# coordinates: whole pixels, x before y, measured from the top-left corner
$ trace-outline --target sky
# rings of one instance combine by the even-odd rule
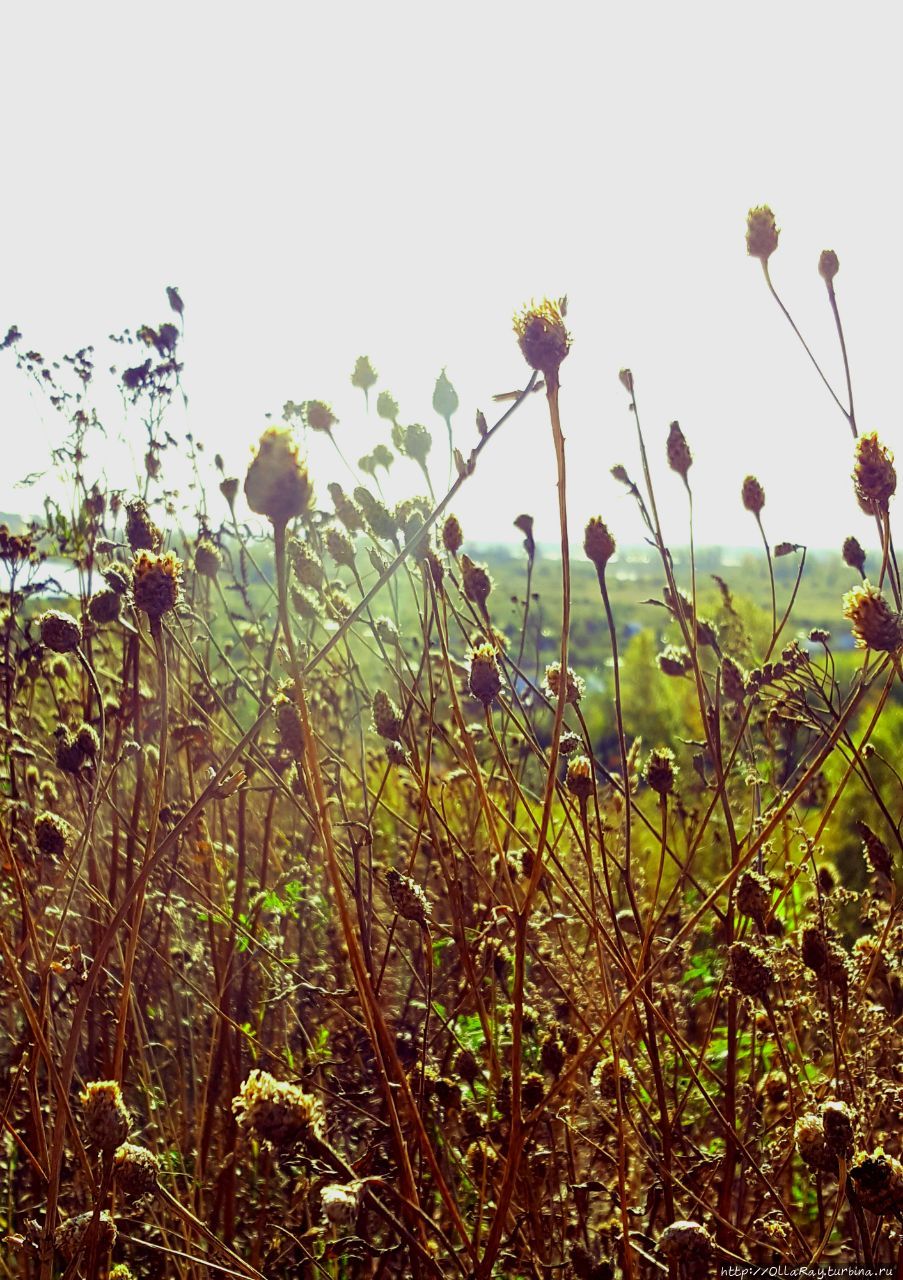
[[[175,404],[168,425],[175,437],[190,430],[242,477],[256,436],[286,400],[327,399],[339,417],[334,437],[352,463],[389,432],[348,381],[357,356],[367,353],[408,420],[434,428],[432,471],[438,492],[447,474],[446,429],[430,407],[434,380],[444,366],[461,399],[453,424],[463,453],[475,442],[475,411],[493,418],[492,394],[522,385],[528,374],[511,329],[512,313],[533,297],[568,295],[573,347],[561,375],[572,539],[599,513],[625,545],[642,540],[639,517],[609,471],[616,462],[639,474],[637,442],[618,370],[632,368],[666,534],[675,546],[687,542],[687,496],[663,459],[669,422],[679,420],[692,449],[697,541],[752,546],[758,534],[738,495],[745,474],[756,473],[765,489],[768,537],[834,548],[851,532],[871,546],[875,533],[851,495],[852,435],[744,250],[746,210],[769,202],[782,232],[771,270],[777,287],[838,392],[844,382],[835,330],[816,262],[824,247],[839,253],[838,287],[859,422],[902,455],[900,351],[903,346],[903,85],[899,72],[903,11],[898,3],[688,4],[381,3],[118,3],[8,5],[0,64],[5,190],[1,204],[0,331],[14,322],[47,358],[95,342],[99,371],[123,354],[104,345],[105,334],[169,319],[165,286],[177,285],[185,302],[184,377],[189,409]],[[511,522],[524,511],[534,515],[540,541],[557,537],[554,457],[544,397],[534,396],[494,439],[454,505],[469,540],[520,539]],[[0,510],[33,511],[61,482],[51,473],[27,492],[16,481],[47,466],[63,424],[18,373],[10,352],[0,352]],[[113,394],[97,393],[109,439],[88,458],[88,471],[128,489],[143,454],[143,429]],[[309,442],[314,483],[353,482],[326,440]],[[412,462],[396,463],[387,491],[394,499],[424,487]],[[180,486],[184,462],[170,455],[167,481]]]

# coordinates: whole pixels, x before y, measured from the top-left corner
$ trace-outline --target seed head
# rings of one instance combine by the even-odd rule
[[[659,1251],[667,1258],[681,1265],[683,1270],[678,1274],[702,1275],[711,1255],[713,1247],[712,1237],[700,1223],[688,1220],[678,1220],[665,1227],[659,1238],[658,1245]]]
[[[377,373],[368,356],[359,356],[351,376],[352,385],[364,391],[367,398],[369,390],[377,382]]]
[[[300,405],[301,418],[305,426],[312,430],[329,433],[339,421],[329,405],[322,401],[316,400],[307,400]]]
[[[121,609],[121,595],[110,588],[96,592],[88,601],[88,613],[94,623],[102,625],[114,622],[119,618]]]
[[[891,853],[883,839],[864,821],[857,821],[855,825],[863,840],[863,852],[871,871],[889,881],[893,880],[893,863]]]
[[[130,1143],[124,1143],[116,1150],[114,1158],[114,1174],[117,1186],[126,1200],[133,1201],[153,1193],[157,1186],[159,1171],[159,1163],[155,1155],[146,1148]]]
[[[587,557],[595,566],[600,577],[604,574],[605,567],[614,554],[616,549],[615,541],[601,517],[591,517],[585,528],[584,550]]]
[[[688,473],[693,461],[692,455],[683,432],[677,421],[673,421],[670,425],[667,443],[667,455],[669,466],[687,482]]]
[[[568,791],[583,804],[594,792],[594,772],[592,762],[587,756],[580,755],[572,758],[568,761],[565,783]]]
[[[99,736],[92,726],[84,722],[76,732],[75,741],[79,749],[86,758],[93,759],[99,754],[100,746]]]
[[[842,549],[842,556],[845,563],[854,568],[863,576],[865,572],[865,553],[857,539],[853,536],[849,536],[844,541]]]
[[[326,548],[329,554],[337,564],[353,569],[355,565],[355,556],[354,547],[350,539],[342,530],[335,528],[330,528],[326,535]]]
[[[676,765],[673,752],[668,748],[659,748],[651,751],[643,770],[643,778],[653,791],[663,797],[673,792],[676,775],[679,771]]]
[[[199,541],[195,551],[194,564],[195,570],[199,575],[215,579],[222,564],[222,557],[220,551],[210,538],[204,538]]]
[[[514,316],[514,328],[522,354],[529,366],[544,375],[548,390],[556,390],[559,384],[559,373],[560,365],[569,353],[571,339],[564,322],[565,300],[554,301],[545,299],[537,305],[532,303]]]
[[[836,1154],[828,1148],[822,1116],[813,1112],[802,1115],[797,1121],[794,1132],[794,1139],[797,1150],[804,1163],[813,1170],[832,1171],[836,1168]]]
[[[743,505],[746,510],[758,517],[765,504],[765,495],[762,486],[754,476],[750,475],[744,479],[741,493]]]
[[[417,923],[427,928],[432,922],[432,907],[422,888],[411,878],[391,868],[386,874],[386,880],[392,902],[396,912],[404,918]]]
[[[614,1100],[620,1094],[622,1102],[636,1088],[637,1078],[635,1072],[621,1054],[616,1062],[614,1056],[609,1056],[601,1060],[594,1069],[591,1078],[591,1083],[601,1099],[608,1101]]]
[[[487,642],[476,646],[470,654],[469,688],[471,693],[487,707],[500,692],[502,683],[496,651],[493,645]]]
[[[753,919],[761,929],[764,929],[764,922],[771,905],[772,885],[768,877],[754,869],[749,869],[739,878],[736,901],[739,912]]]
[[[896,613],[878,588],[863,580],[862,584],[854,587],[843,597],[843,615],[850,621],[857,646],[883,652],[896,653],[903,644],[903,619],[900,614]]]
[[[879,1147],[870,1153],[862,1152],[857,1154],[849,1170],[849,1176],[855,1189],[856,1197],[864,1208],[877,1215],[899,1214],[903,1206],[903,1165],[894,1157],[884,1152],[883,1148]]]
[[[119,1084],[114,1081],[96,1081],[88,1083],[80,1097],[84,1110],[84,1132],[88,1143],[104,1152],[112,1152],[124,1142],[130,1128],[131,1118],[123,1100]]]
[[[232,1105],[239,1127],[276,1150],[284,1151],[300,1144],[305,1145],[322,1137],[324,1126],[324,1117],[321,1102],[314,1096],[306,1093],[297,1085],[279,1082],[270,1073],[254,1068],[241,1086],[239,1095],[233,1099]]]
[[[331,482],[328,486],[337,517],[349,533],[355,533],[361,531],[364,526],[360,511],[352,499],[347,496],[341,486],[335,482]]]
[[[360,1207],[362,1184],[358,1181],[346,1184],[333,1183],[323,1187],[320,1192],[321,1207],[327,1220],[334,1225],[350,1226],[354,1222]]]
[[[774,972],[764,952],[741,941],[731,945],[729,952],[730,978],[733,985],[741,994],[754,998],[766,998],[775,978]]]
[[[77,620],[67,613],[55,610],[47,610],[41,617],[39,621],[41,640],[45,647],[56,653],[64,654],[77,650],[82,640],[82,630]]]
[[[836,276],[839,270],[839,260],[835,251],[826,249],[822,251],[819,258],[818,267],[819,274],[826,283],[830,285],[833,280]]]
[[[442,540],[444,548],[453,555],[458,552],[463,542],[463,533],[458,519],[454,514],[450,514],[444,522],[442,530]]]
[[[299,459],[297,446],[289,428],[273,426],[264,431],[245,478],[244,491],[251,510],[270,519],[274,526],[284,526],[292,519],[305,513],[309,508],[313,499],[313,492],[306,465]]]
[[[850,1107],[842,1101],[830,1100],[823,1103],[821,1109],[821,1116],[826,1145],[831,1154],[847,1158],[852,1151],[854,1139],[854,1130]]]
[[[136,499],[126,504],[126,537],[132,551],[146,550],[152,552],[157,552],[162,544],[163,536],[161,531],[151,518],[145,502],[141,499]]]
[[[890,498],[896,490],[896,476],[893,453],[880,442],[875,432],[857,437],[855,445],[855,461],[852,475],[857,499],[861,508],[866,514],[875,515],[887,512]]]
[[[469,1146],[465,1154],[465,1161],[472,1180],[475,1184],[480,1185],[484,1182],[490,1183],[498,1169],[500,1163],[498,1154],[485,1140],[479,1140]]]
[[[577,705],[585,693],[586,687],[584,680],[569,667],[567,667],[565,703]],[[554,662],[546,667],[543,688],[550,700],[557,701],[559,697],[561,684],[561,669],[560,662]]]
[[[50,812],[41,812],[35,819],[34,826],[35,842],[40,852],[44,855],[50,857],[61,857],[65,851],[70,833],[70,829],[67,823],[55,814]]]
[[[275,704],[274,708],[278,730],[280,746],[287,751],[296,759],[302,758],[304,744],[301,717],[297,704],[294,699],[286,695],[280,695]]]
[[[220,490],[230,509],[233,508],[237,496],[239,485],[238,477],[225,477],[220,484]]]
[[[136,554],[133,564],[133,594],[136,607],[148,615],[152,621],[157,621],[166,613],[174,609],[179,600],[181,583],[182,563],[172,551],[158,556],[142,550]]]
[[[492,588],[492,580],[485,567],[474,562],[466,554],[461,557],[463,587],[465,596],[483,610]]]
[[[776,225],[774,214],[768,206],[759,206],[749,210],[747,222],[746,241],[748,254],[760,260],[764,265],[778,246],[779,230]]]
[[[668,644],[662,652],[657,655],[657,664],[664,675],[671,677],[681,677],[687,674],[692,668],[692,657],[686,647]]]
[[[745,695],[746,675],[736,661],[729,656],[725,655],[722,660],[721,673],[722,690],[727,701],[739,704],[743,702]]]
[[[387,741],[395,741],[400,738],[402,729],[402,716],[400,710],[383,690],[378,690],[374,695],[372,704],[373,726],[378,735]]]
[[[69,1219],[57,1227],[54,1236],[54,1246],[69,1263],[81,1255],[86,1247],[88,1230],[94,1219],[94,1212],[90,1211]],[[101,1211],[98,1220],[98,1253],[103,1254],[109,1251],[115,1243],[118,1232],[109,1211]]]

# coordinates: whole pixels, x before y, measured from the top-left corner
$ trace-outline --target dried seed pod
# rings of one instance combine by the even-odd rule
[[[402,715],[400,710],[383,690],[377,690],[373,697],[372,706],[373,727],[379,736],[388,741],[395,741],[400,738],[403,725]]]
[[[44,812],[37,815],[34,825],[35,841],[40,852],[49,857],[60,857],[64,854],[70,835],[70,827],[64,820],[53,813]]]
[[[746,241],[748,254],[760,260],[764,265],[778,246],[779,230],[776,225],[775,217],[769,206],[764,205],[749,209],[747,220]]]
[[[80,1097],[84,1110],[84,1133],[88,1144],[104,1152],[112,1152],[124,1142],[131,1124],[131,1118],[123,1100],[119,1084],[114,1081],[96,1081],[88,1083]]]
[[[568,762],[565,783],[567,789],[580,803],[585,803],[593,793],[595,785],[593,763],[587,756],[581,755],[571,758]]]
[[[888,510],[890,499],[896,490],[896,476],[893,453],[880,442],[876,433],[872,432],[858,437],[855,444],[855,459],[853,475],[855,493],[861,509],[868,515],[880,515]]]
[[[568,666],[566,677],[566,684],[565,703],[576,705],[584,695],[586,687],[584,680]],[[543,685],[544,691],[551,700],[555,701],[559,698],[561,667],[560,662],[553,662],[546,667]]]
[[[692,656],[686,648],[669,644],[657,656],[657,664],[664,675],[671,677],[682,677],[692,670]]]
[[[212,579],[216,577],[222,564],[222,555],[213,541],[208,538],[202,538],[198,543],[195,550],[194,561],[195,570],[198,574]]]
[[[687,482],[688,473],[693,461],[692,455],[684,434],[677,421],[673,421],[670,425],[667,443],[667,457],[670,468],[678,474]]]
[[[873,649],[880,652],[896,653],[903,644],[903,617],[893,609],[879,589],[865,580],[861,584],[851,589],[843,598],[843,614],[850,622],[857,647]]]
[[[292,519],[307,512],[313,500],[313,491],[306,465],[300,460],[297,447],[290,430],[280,427],[269,427],[262,435],[255,455],[249,467],[244,484],[245,495],[251,510],[270,519],[275,526],[284,526]]]
[[[471,693],[487,708],[501,690],[502,682],[495,647],[489,643],[483,643],[474,648],[470,655],[469,687]]]
[[[491,1182],[499,1168],[500,1162],[498,1154],[485,1140],[479,1140],[469,1145],[465,1154],[465,1161],[473,1182],[478,1185]]]
[[[806,1113],[797,1120],[794,1132],[795,1146],[803,1162],[811,1169],[832,1172],[836,1169],[836,1155],[827,1145],[822,1117],[815,1113]]]
[[[93,622],[99,625],[109,624],[119,619],[121,609],[122,599],[120,594],[110,588],[95,593],[88,602],[88,612]]]
[[[297,1145],[308,1145],[322,1138],[324,1117],[320,1100],[293,1084],[280,1082],[267,1072],[254,1068],[243,1083],[238,1096],[233,1099],[232,1106],[239,1126],[250,1134],[277,1150],[287,1150]]]
[[[863,577],[865,573],[865,553],[859,541],[853,536],[849,536],[844,541],[842,548],[842,558],[847,565],[856,569]]]
[[[125,1143],[116,1149],[114,1157],[114,1175],[117,1187],[125,1199],[131,1201],[137,1200],[156,1191],[159,1173],[159,1163],[155,1155],[146,1148],[130,1143]]]
[[[649,787],[661,796],[665,796],[673,792],[676,776],[679,770],[675,763],[674,753],[668,748],[658,748],[650,752],[643,770],[643,777]]]
[[[609,1102],[620,1095],[622,1105],[637,1086],[637,1076],[622,1054],[616,1061],[613,1055],[609,1055],[597,1064],[591,1075],[591,1084],[600,1098]]]
[[[871,871],[889,881],[893,880],[893,863],[891,853],[883,839],[866,823],[860,820],[855,823],[856,828],[861,836],[863,843],[863,852]]]
[[[743,481],[741,493],[743,506],[748,511],[758,517],[765,505],[765,497],[764,490],[756,477],[749,475]]]
[[[601,517],[592,517],[586,524],[584,538],[584,550],[587,557],[594,565],[600,577],[604,574],[605,567],[616,551],[616,542]]]
[[[362,1183],[357,1181],[346,1184],[330,1183],[320,1190],[320,1202],[326,1219],[334,1225],[349,1226],[354,1223],[360,1206],[362,1189]]]
[[[898,1215],[903,1211],[903,1165],[894,1157],[884,1152],[883,1148],[879,1147],[870,1153],[862,1152],[857,1154],[849,1170],[849,1176],[857,1198],[862,1206],[877,1215],[893,1214]]]
[[[133,564],[133,594],[136,607],[145,613],[152,622],[157,622],[168,612],[175,608],[180,595],[182,564],[172,551],[161,555],[152,555],[143,550],[136,554]]]
[[[821,1117],[827,1149],[836,1156],[847,1158],[852,1151],[854,1140],[854,1133],[852,1115],[849,1106],[842,1101],[830,1100],[823,1103],[821,1109]]]
[[[554,390],[558,387],[560,365],[569,353],[571,339],[564,323],[565,299],[554,301],[547,298],[538,304],[531,304],[514,316],[514,328],[522,354],[530,367],[544,375],[549,390]]]
[[[471,601],[477,605],[480,610],[485,611],[486,602],[492,590],[492,580],[485,567],[476,563],[465,554],[461,556],[462,576],[462,583],[465,596]]]
[[[77,620],[68,614],[57,610],[48,610],[41,615],[39,622],[41,641],[46,648],[56,653],[64,654],[76,651],[81,643],[82,639],[81,627]]]
[[[713,1251],[713,1241],[711,1235],[700,1223],[688,1220],[678,1220],[665,1227],[658,1240],[658,1249],[668,1261],[677,1264],[680,1274],[687,1276],[701,1276],[705,1274]]]
[[[724,696],[727,701],[739,704],[744,701],[746,690],[746,674],[735,660],[726,654],[722,659],[721,668],[721,680]]]
[[[94,1219],[94,1213],[90,1211],[69,1219],[57,1227],[54,1236],[54,1245],[66,1260],[71,1262],[82,1254],[86,1247],[88,1231]],[[97,1235],[99,1255],[106,1254],[113,1246],[117,1238],[117,1229],[109,1212],[103,1211],[99,1214]]]
[[[818,263],[818,273],[829,286],[836,276],[839,270],[839,261],[838,256],[835,251],[826,249],[821,252]]]
[[[751,868],[740,877],[737,888],[736,904],[740,913],[753,919],[760,929],[764,929],[764,922],[771,905],[772,889],[771,882],[767,876]]]
[[[140,499],[136,499],[126,504],[126,537],[132,552],[144,550],[155,553],[159,550],[163,540],[162,532],[150,517],[146,503]]]
[[[423,890],[412,878],[391,868],[386,874],[386,880],[393,905],[397,913],[404,918],[419,924],[427,929],[432,921],[432,907]]]
[[[281,694],[274,706],[279,736],[279,742],[281,747],[292,754],[296,758],[300,758],[303,753],[304,741],[300,713],[294,699]]]
[[[838,944],[825,936],[821,929],[814,926],[807,926],[802,930],[801,945],[801,955],[804,964],[822,980],[838,988],[841,993],[845,995],[848,989],[849,979],[846,954]]]
[[[752,998],[767,999],[769,991],[775,980],[775,975],[767,956],[762,950],[742,942],[736,942],[731,945],[729,952],[730,979],[734,987],[742,994]]]
[[[445,519],[442,529],[442,542],[445,550],[454,555],[459,551],[463,543],[463,535],[459,519],[453,514],[449,514]]]

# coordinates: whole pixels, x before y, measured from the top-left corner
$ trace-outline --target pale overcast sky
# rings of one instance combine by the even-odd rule
[[[173,412],[172,431],[193,430],[241,476],[268,410],[278,417],[285,399],[326,398],[340,415],[335,437],[354,460],[389,432],[348,382],[356,356],[367,352],[409,419],[433,425],[436,488],[446,475],[445,428],[430,409],[434,378],[445,365],[462,401],[454,426],[465,453],[474,437],[473,413],[526,376],[511,330],[511,312],[532,296],[568,294],[574,347],[561,375],[574,538],[589,514],[602,513],[625,543],[642,536],[634,511],[607,472],[615,462],[640,470],[619,368],[633,368],[668,532],[676,544],[686,540],[683,488],[662,463],[668,423],[678,417],[694,450],[699,540],[751,544],[755,534],[738,498],[743,475],[752,470],[764,484],[771,537],[836,547],[848,532],[874,538],[850,492],[851,433],[771,299],[743,241],[747,208],[768,201],[783,231],[772,277],[840,392],[843,379],[832,319],[816,265],[821,248],[835,248],[860,428],[875,429],[901,455],[901,229],[903,222],[901,7],[898,3],[372,4],[88,3],[5,6],[0,73],[4,125],[0,331],[15,321],[29,345],[51,356],[95,341],[101,369],[114,358],[102,343],[109,331],[169,319],[164,286],[177,284],[185,301],[188,414]],[[470,538],[510,537],[513,517],[532,511],[540,539],[555,538],[554,462],[543,400],[538,396],[489,448],[456,508]],[[7,352],[0,353],[1,509],[34,509],[14,481],[45,466],[61,422],[30,395]],[[129,484],[128,458],[112,445],[91,461],[116,485]],[[318,439],[310,455],[319,484],[342,477],[336,456]],[[392,475],[397,495],[422,488],[412,463],[398,462]],[[104,412],[112,433],[124,424],[115,401]],[[124,423],[141,458],[140,425]]]

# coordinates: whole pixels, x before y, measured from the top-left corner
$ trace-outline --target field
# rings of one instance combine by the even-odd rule
[[[394,416],[363,356],[351,382],[390,426],[394,450],[419,464],[429,495],[385,505],[373,454],[354,483],[337,455],[334,479],[309,474],[297,441],[339,429],[326,403],[286,404],[285,421],[264,431],[246,476],[226,475],[195,512],[176,508],[164,487],[168,405],[181,389],[179,295],[171,322],[126,334],[118,389],[146,428],[145,472],[131,493],[105,492],[90,480],[92,363],[85,349],[58,371],[10,329],[4,353],[59,407],[68,434],[57,458],[74,497],[18,531],[0,528],[3,713],[0,810],[0,1062],[2,1275],[12,1277],[264,1277],[695,1278],[735,1264],[896,1266],[902,1238],[903,940],[896,883],[901,837],[901,591],[891,532],[896,475],[891,455],[840,401],[837,430],[851,431],[852,485],[875,530],[866,552],[840,532],[835,553],[768,543],[759,481],[742,486],[755,551],[668,548],[660,528],[645,450],[662,447],[692,500],[692,455],[677,423],[665,443],[646,439],[629,370],[620,375],[635,427],[633,474],[619,477],[649,530],[646,548],[619,549],[602,515],[570,538],[557,376],[570,346],[563,302],[525,309],[514,325],[530,380],[520,397],[477,424],[467,455]],[[515,548],[473,546],[454,515],[456,494],[541,377],[559,469],[561,543],[537,548],[526,516]],[[778,236],[768,209],[751,210],[747,249],[767,270]],[[458,397],[440,378],[434,404],[449,423]],[[447,462],[456,479],[447,493],[431,490]],[[832,262],[819,267],[833,307]]]

